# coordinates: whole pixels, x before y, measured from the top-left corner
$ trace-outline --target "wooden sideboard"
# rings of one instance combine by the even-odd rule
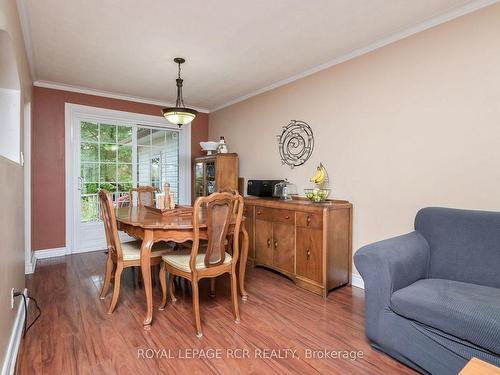
[[[290,278],[297,285],[325,297],[330,290],[351,283],[352,253],[352,204],[347,201],[334,200],[323,203],[312,203],[304,199],[284,201],[270,198],[245,197],[245,225],[249,235],[249,259],[255,266],[263,266],[279,272]]]

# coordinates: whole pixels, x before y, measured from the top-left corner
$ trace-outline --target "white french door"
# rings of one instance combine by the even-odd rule
[[[67,187],[71,192],[69,199],[71,215],[67,252],[81,252],[102,249],[106,247],[103,225],[100,219],[98,193],[100,189],[105,189],[112,193],[115,207],[123,207],[130,204],[129,190],[133,187],[147,185],[161,188],[165,182],[169,182],[177,203],[188,204],[190,201],[190,126],[180,129],[175,126],[168,125],[162,117],[140,115],[129,113],[67,104],[66,121],[70,121],[70,145],[66,147],[70,158],[69,171],[67,166]],[[132,240],[126,234],[120,233],[122,241]]]

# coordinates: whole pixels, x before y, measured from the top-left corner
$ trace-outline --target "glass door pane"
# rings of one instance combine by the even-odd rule
[[[195,193],[195,198],[206,195],[204,193],[204,163],[198,161],[195,165],[195,190],[194,195]]]
[[[179,197],[179,141],[178,132],[174,130],[153,129],[139,126],[128,126],[82,121],[80,125],[80,176],[81,180],[80,199],[80,223],[90,223],[99,221],[99,209],[98,190],[107,189],[113,196],[113,201],[116,207],[124,207],[130,204],[129,192],[132,187],[144,185],[152,186],[162,190],[165,183],[169,183],[177,204]]]
[[[99,221],[99,212],[98,193],[99,189],[105,189],[112,193],[114,203],[119,206],[125,205],[128,200],[128,191],[133,186],[132,169],[132,126],[126,126],[105,124],[82,121],[80,125],[80,151],[81,207],[80,222],[86,223]]]
[[[216,187],[215,162],[207,162],[206,165],[206,175],[207,191],[207,195],[209,195],[215,192],[216,191]]]
[[[170,184],[170,189],[173,193],[175,202],[178,203],[179,195],[179,141],[178,132],[172,130],[152,129],[137,127],[137,184],[140,186],[146,185],[155,187],[162,191],[166,183]]]

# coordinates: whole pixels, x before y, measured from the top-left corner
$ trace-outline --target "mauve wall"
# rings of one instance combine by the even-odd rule
[[[65,241],[65,141],[65,103],[71,103],[157,116],[161,114],[161,107],[153,105],[71,92],[66,91],[34,87],[32,143],[32,249],[36,250],[65,247]],[[199,142],[208,139],[208,115],[200,112],[192,124],[192,157],[202,156]]]

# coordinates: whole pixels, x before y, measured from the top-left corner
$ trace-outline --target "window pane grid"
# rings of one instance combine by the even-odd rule
[[[168,182],[177,203],[179,190],[179,170],[178,165],[179,155],[178,132],[173,130],[153,129],[137,125],[133,126],[117,125],[98,122],[89,122],[81,121],[81,175],[83,181],[81,196],[81,222],[99,221],[99,202],[97,193],[101,189],[105,189],[112,193],[115,205],[119,207],[127,206],[129,202],[129,191],[133,186],[149,185],[163,190],[163,185]]]

